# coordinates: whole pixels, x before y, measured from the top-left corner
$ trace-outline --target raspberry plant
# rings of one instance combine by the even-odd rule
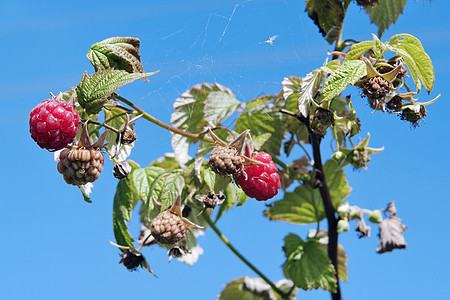
[[[288,76],[282,80],[279,94],[258,97],[245,103],[238,100],[231,90],[218,83],[204,83],[195,85],[175,100],[170,125],[162,122],[116,92],[120,87],[137,79],[146,79],[157,72],[145,73],[139,52],[140,40],[133,37],[112,37],[92,45],[87,55],[94,68],[94,74],[84,73],[77,86],[51,100],[45,100],[30,112],[30,133],[40,147],[56,152],[55,157],[59,160],[57,168],[66,182],[79,187],[86,201],[90,202],[92,182],[98,178],[103,168],[103,154],[107,154],[114,164],[113,174],[118,180],[113,205],[113,228],[117,246],[123,253],[120,261],[129,271],[141,267],[155,274],[143,253],[143,248],[155,245],[167,248],[170,260],[173,256],[189,264],[195,263],[201,252],[195,238],[209,226],[229,248],[261,278],[238,278],[230,282],[219,295],[219,299],[294,299],[298,290],[323,289],[329,291],[334,299],[341,299],[340,281],[347,281],[346,256],[344,249],[338,242],[340,234],[349,230],[351,221],[356,223],[355,228],[361,238],[370,236],[372,226],[378,226],[380,242],[376,251],[380,253],[407,248],[403,234],[406,229],[398,215],[394,203],[381,203],[385,208],[370,210],[345,202],[351,191],[344,174],[349,164],[355,169],[366,169],[373,155],[384,149],[369,147],[369,134],[361,133],[361,122],[351,102],[366,99],[373,112],[396,114],[416,128],[426,115],[426,107],[438,98],[420,103],[418,94],[423,88],[430,94],[434,83],[434,70],[430,59],[418,39],[409,34],[398,34],[383,42],[380,38],[384,30],[394,23],[403,10],[406,0],[356,1],[379,27],[378,34],[365,41],[343,40],[343,21],[351,0],[324,1],[308,0],[306,10],[324,37],[335,49],[321,66],[302,77]],[[249,197],[269,202],[263,215],[269,219],[297,224],[312,225],[308,236],[286,235],[283,246],[286,260],[282,267],[286,278],[274,283],[239,253],[215,224],[230,207],[244,205]],[[147,168],[127,159],[138,140],[132,125],[140,118],[139,122],[148,121],[172,132],[173,155],[156,158]],[[131,221],[131,213],[138,204],[142,232],[135,242],[126,223]],[[334,152],[329,159],[322,159],[321,144],[326,137],[334,143]],[[300,147],[305,153],[302,158],[290,158],[294,147]],[[223,127],[223,121],[235,115],[233,128]],[[360,90],[360,94],[352,97],[352,86]]]

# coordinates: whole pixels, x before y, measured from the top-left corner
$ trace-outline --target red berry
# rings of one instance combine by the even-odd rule
[[[29,123],[31,136],[41,148],[44,148],[52,151],[62,149],[72,142],[79,130],[79,121],[80,121],[78,112],[73,108],[71,104],[65,102],[61,102],[56,99],[48,99],[43,101],[33,109],[31,110]]]
[[[237,181],[246,194],[246,195],[259,201],[267,200],[278,194],[278,190],[281,186],[281,178],[278,173],[278,169],[276,165],[272,160],[272,157],[268,154],[260,151],[254,159],[260,162],[264,163],[264,165],[249,165],[244,167],[245,174],[243,173],[238,176]]]

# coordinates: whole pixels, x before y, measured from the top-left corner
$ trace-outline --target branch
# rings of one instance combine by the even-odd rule
[[[314,133],[310,132],[311,141],[313,150],[314,164],[316,172],[316,178],[318,181],[318,186],[323,203],[328,224],[328,256],[335,269],[335,274],[337,282],[336,293],[332,293],[332,300],[340,300],[341,298],[338,270],[338,239],[337,224],[338,220],[335,216],[335,212],[328,186],[326,180],[322,163],[320,147],[321,138]]]
[[[332,293],[332,300],[342,300],[341,296],[338,272],[338,239],[337,224],[338,220],[335,215],[335,210],[333,206],[331,197],[325,176],[322,162],[320,149],[321,137],[314,133],[311,128],[309,119],[287,110],[281,109],[280,112],[288,115],[294,117],[302,123],[306,125],[310,138],[311,143],[313,150],[314,166],[316,173],[316,185],[319,189],[321,196],[328,224],[328,256],[335,270],[335,275],[337,283],[336,289],[336,293]]]

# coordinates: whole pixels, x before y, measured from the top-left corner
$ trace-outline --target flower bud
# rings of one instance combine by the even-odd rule
[[[338,216],[343,219],[346,218],[349,211],[350,207],[348,202],[344,202],[346,203],[341,204],[337,209]]]
[[[375,210],[371,212],[369,216],[369,220],[370,222],[380,224],[383,219],[380,210]]]
[[[340,164],[345,160],[346,156],[342,151],[335,151],[337,152],[333,153],[332,158],[334,160],[339,164]]]
[[[342,233],[348,231],[349,231],[349,223],[347,219],[342,219],[338,221],[337,226],[337,231],[338,233]]]

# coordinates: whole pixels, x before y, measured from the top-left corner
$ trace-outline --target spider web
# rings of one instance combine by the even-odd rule
[[[151,100],[153,109],[158,109],[162,114],[173,113],[172,103],[184,92],[196,84],[204,82],[217,82],[231,89],[238,99],[243,102],[268,94],[272,95],[280,91],[283,78],[292,75],[300,77],[306,75],[309,71],[322,65],[325,53],[320,37],[304,12],[304,2],[290,3],[283,1],[258,1],[249,0],[233,3],[217,3],[184,12],[175,13],[163,22],[168,25],[142,38],[141,52],[143,56],[143,63],[147,71],[159,69],[160,73],[151,78],[151,90],[142,98]]]

